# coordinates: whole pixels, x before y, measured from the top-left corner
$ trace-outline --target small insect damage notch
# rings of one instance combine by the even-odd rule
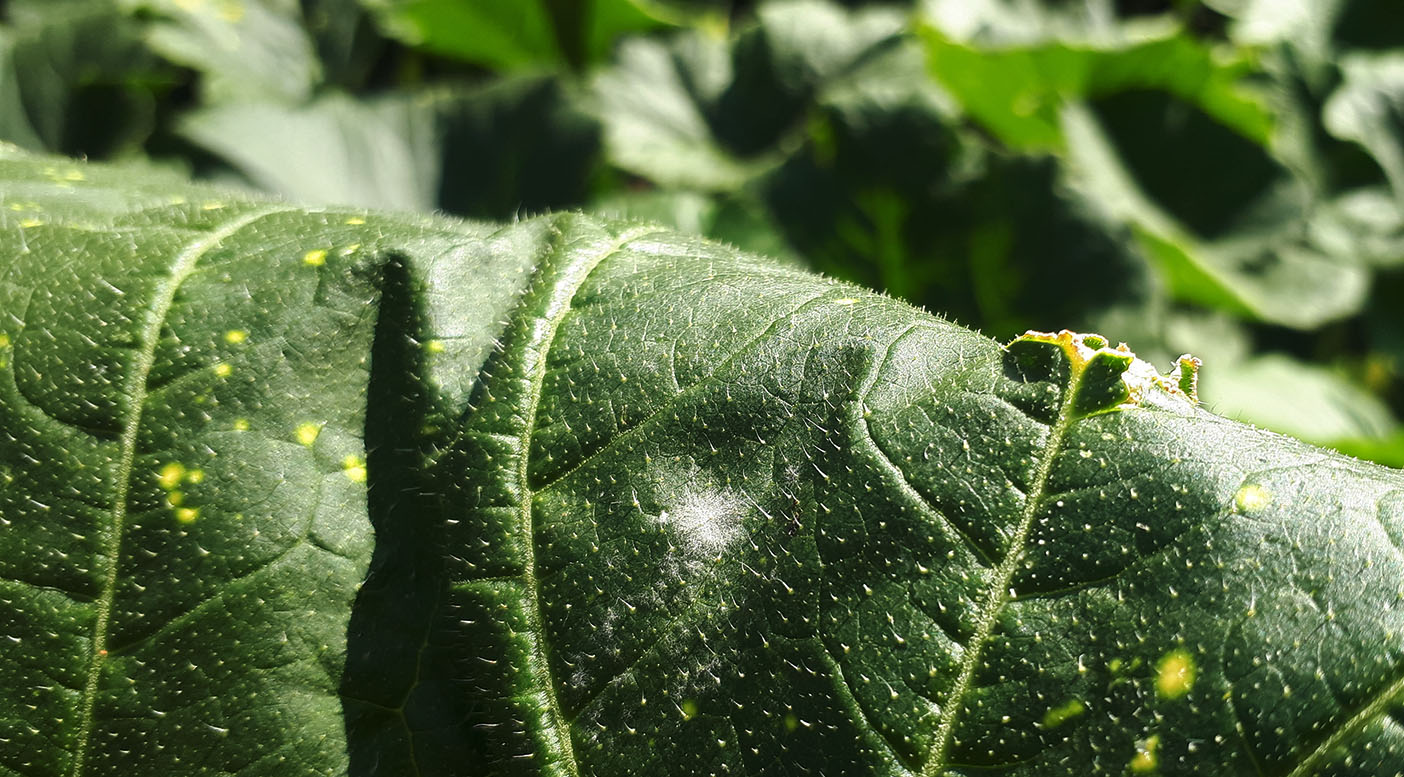
[[[1198,404],[1197,385],[1201,361],[1187,353],[1179,357],[1168,374],[1163,375],[1149,363],[1137,357],[1124,342],[1112,347],[1107,339],[1101,335],[1063,330],[1055,334],[1030,330],[1012,341],[1007,349],[1025,375],[1075,386],[1076,395],[1072,398],[1074,415],[1080,417],[1150,404],[1162,405],[1164,400],[1192,405]]]

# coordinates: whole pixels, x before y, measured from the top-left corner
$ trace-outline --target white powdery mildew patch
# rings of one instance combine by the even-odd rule
[[[725,490],[694,490],[682,494],[671,508],[665,508],[658,517],[659,522],[674,529],[690,554],[711,557],[718,556],[741,535],[740,521],[745,511],[745,503],[734,494]]]
[[[687,554],[694,559],[719,557],[731,545],[743,535],[742,520],[750,509],[743,497],[730,489],[716,485],[704,476],[694,473],[691,477],[663,478],[657,499],[661,509],[656,521],[672,531]]]

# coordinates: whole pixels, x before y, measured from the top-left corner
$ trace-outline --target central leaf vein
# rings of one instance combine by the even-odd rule
[[[545,695],[560,757],[578,774],[580,770],[575,757],[567,720],[559,701],[546,656],[544,622],[535,558],[535,525],[532,507],[534,497],[529,480],[530,449],[547,368],[547,357],[561,323],[570,309],[575,295],[602,262],[621,251],[628,243],[659,231],[651,227],[623,232],[604,249],[567,265],[558,277],[549,279],[552,284],[547,303],[523,350],[523,371],[528,381],[521,436],[518,442],[516,478],[520,492],[519,525],[524,538],[523,581],[530,602],[525,610],[529,628],[536,636],[532,646],[532,662],[537,668],[537,680]]]
[[[965,698],[971,691],[987,645],[994,631],[999,615],[1011,599],[1011,583],[1024,557],[1025,545],[1044,501],[1053,466],[1059,456],[1067,431],[1077,419],[1073,411],[1083,373],[1077,369],[1071,369],[1057,417],[1050,429],[1044,449],[1045,454],[1037,466],[1018,525],[1010,539],[1007,553],[996,570],[984,603],[979,612],[971,641],[963,656],[928,758],[921,773],[921,777],[939,777],[948,771],[956,726],[959,721]]]
[[[102,669],[108,654],[108,640],[118,581],[118,574],[139,430],[148,395],[148,379],[153,368],[161,330],[165,324],[179,288],[194,271],[200,259],[227,238],[256,221],[287,208],[263,208],[232,220],[206,235],[186,245],[173,261],[167,278],[158,285],[139,334],[139,349],[122,387],[123,394],[131,399],[122,421],[110,523],[103,543],[100,561],[105,567],[94,623],[90,658],[80,702],[77,739],[70,776],[79,777],[84,771],[93,733],[96,701]]]

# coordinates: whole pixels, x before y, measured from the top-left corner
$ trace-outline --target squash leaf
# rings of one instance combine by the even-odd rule
[[[0,615],[0,769],[17,774],[781,775],[1394,775],[1404,764],[1404,475],[1208,414],[1194,397],[1199,362],[1187,355],[1163,373],[1100,335],[1030,332],[1005,346],[892,299],[653,225],[564,214],[503,226],[333,209],[310,210],[185,185],[167,176],[0,151]]]

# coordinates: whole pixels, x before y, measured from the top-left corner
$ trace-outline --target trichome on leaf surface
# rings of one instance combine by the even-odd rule
[[[1167,376],[1096,335],[1029,334],[1005,346],[894,300],[661,227],[562,214],[505,226],[335,208],[309,209],[185,184],[159,173],[0,151],[0,773],[5,775],[710,775],[1399,775],[1404,762],[1404,475],[1214,416],[1194,403],[1192,359]]]

